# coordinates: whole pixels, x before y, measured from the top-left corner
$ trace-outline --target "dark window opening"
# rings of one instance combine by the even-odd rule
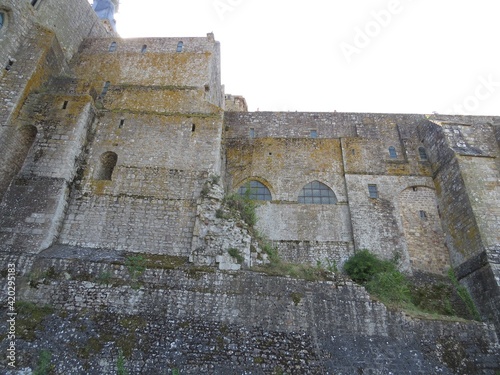
[[[6,71],[10,71],[14,63],[14,61],[10,59],[9,60],[7,66],[5,68]]]
[[[425,148],[423,147],[419,147],[418,150],[420,159],[423,160],[428,160],[427,154]]]
[[[63,109],[67,109],[68,101],[64,101],[62,108]]]
[[[337,204],[337,199],[333,191],[326,185],[318,181],[314,181],[304,186],[299,195],[298,200],[299,203],[308,204]]]
[[[101,94],[101,96],[105,96],[109,88],[110,84],[110,82],[108,81],[104,84]]]
[[[115,52],[117,48],[117,44],[116,42],[112,42],[109,47],[109,50],[107,51],[111,52]]]
[[[417,191],[419,189],[415,186],[413,186],[412,189],[413,191]]]
[[[311,130],[310,133],[310,138],[317,138],[317,130]]]
[[[143,45],[141,51],[141,53],[145,53],[147,49],[147,45]]]
[[[427,216],[426,211],[422,210],[420,210],[419,213],[420,217],[422,220],[426,220],[427,218]]]
[[[271,201],[272,199],[271,194],[268,188],[259,181],[251,180],[246,184],[240,187],[237,193],[242,196],[247,197],[250,199],[255,200]]]
[[[194,132],[195,132],[196,128],[196,126],[197,125],[193,124],[192,125],[191,131]]]
[[[95,175],[95,179],[100,180],[112,180],[112,174],[117,162],[117,154],[113,152],[109,151],[102,154],[100,158],[98,167]]]
[[[34,6],[38,3],[38,0],[31,0],[31,5]]]
[[[376,184],[368,184],[369,197],[372,198],[378,198],[378,189]]]
[[[120,121],[119,128],[122,128],[124,124],[124,121],[126,120],[122,119]]]
[[[389,148],[389,154],[390,158],[397,158],[397,155],[395,147],[391,146]]]
[[[351,149],[351,154],[354,155],[356,154],[354,153],[356,153],[354,149]]]
[[[181,41],[179,41],[177,47],[177,52],[182,52],[183,48],[183,42]]]

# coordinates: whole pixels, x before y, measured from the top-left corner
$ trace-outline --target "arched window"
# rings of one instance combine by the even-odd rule
[[[181,41],[179,41],[177,47],[177,52],[182,52],[183,48],[183,42]]]
[[[390,158],[397,158],[397,155],[396,150],[394,146],[390,146],[389,149],[389,154]]]
[[[109,47],[109,50],[107,51],[111,52],[115,52],[117,48],[117,44],[116,42],[112,42]]]
[[[271,201],[272,199],[271,194],[268,188],[260,182],[255,180],[252,180],[247,183],[239,188],[238,193],[242,196],[248,197],[249,199],[256,200]]]
[[[333,191],[326,185],[318,181],[314,181],[304,186],[299,195],[298,200],[299,203],[308,204],[337,204],[337,199]]]
[[[100,180],[111,180],[112,174],[117,162],[117,154],[113,152],[109,151],[104,153],[100,157],[99,164],[95,174],[95,179]]]
[[[418,150],[420,159],[423,160],[428,160],[428,157],[426,151],[424,147],[419,147]]]

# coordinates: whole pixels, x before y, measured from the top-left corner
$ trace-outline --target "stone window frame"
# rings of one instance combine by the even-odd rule
[[[248,198],[252,200],[267,201],[272,201],[272,197],[271,190],[262,182],[255,179],[251,179],[239,186],[237,193],[241,196],[248,196]]]
[[[373,199],[377,199],[379,196],[378,192],[378,188],[377,184],[368,184],[368,189],[369,197]]]
[[[0,29],[0,35],[4,33],[9,28],[11,19],[10,15],[10,11],[8,9],[1,7],[0,8],[0,13],[3,17],[2,18]]]
[[[337,204],[338,200],[333,190],[327,185],[317,180],[314,180],[303,186],[298,196],[297,200],[299,204]]]
[[[96,180],[111,181],[113,172],[116,167],[118,159],[118,155],[112,151],[106,151],[100,155],[98,165],[94,173],[94,179]]]
[[[392,159],[396,159],[398,157],[397,154],[396,148],[394,146],[390,146],[388,149],[389,153],[389,157]]]
[[[419,157],[421,161],[428,161],[428,156],[426,150],[423,146],[422,146],[418,148]]]

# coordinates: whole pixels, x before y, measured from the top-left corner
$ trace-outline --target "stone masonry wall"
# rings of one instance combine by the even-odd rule
[[[160,374],[166,369],[189,373],[230,374],[239,373],[272,374],[278,371],[291,374],[347,374],[360,373],[383,374],[493,374],[498,368],[498,340],[493,327],[482,323],[421,320],[388,310],[381,304],[371,299],[362,288],[342,279],[315,283],[279,277],[271,277],[252,272],[226,272],[190,269],[148,269],[138,280],[139,286],[134,288],[126,267],[115,264],[124,257],[116,252],[93,255],[87,251],[61,246],[36,259],[25,259],[25,266],[17,266],[19,282],[25,272],[31,272],[31,286],[25,284],[19,291],[19,298],[39,304],[50,304],[56,311],[41,321],[43,329],[18,340],[18,349],[24,353],[20,360],[19,367],[35,367],[39,348],[50,348],[56,373],[73,374],[116,374],[118,353],[122,349],[125,367],[132,373]],[[36,272],[50,268],[50,276],[36,276]],[[97,280],[105,271],[111,276],[107,282]],[[80,254],[81,261],[71,260],[75,251]]]

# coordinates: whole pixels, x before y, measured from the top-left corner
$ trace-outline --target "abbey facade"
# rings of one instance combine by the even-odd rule
[[[452,266],[461,282],[467,286],[483,315],[500,325],[500,117],[356,113],[247,112],[244,98],[225,94],[220,78],[220,46],[211,33],[204,37],[121,39],[115,32],[109,0],[94,11],[85,0],[0,0],[0,251],[8,258],[40,254],[58,245],[90,249],[185,256],[204,264],[215,264],[221,259],[214,253],[204,256],[204,235],[200,204],[207,181],[218,178],[226,193],[247,193],[258,203],[258,230],[276,245],[282,258],[295,263],[342,262],[357,251],[365,248],[385,258],[397,257],[405,273],[445,274]],[[252,266],[252,256],[247,257],[246,266]],[[220,256],[228,250],[219,245]],[[247,242],[241,249],[251,252]]]

